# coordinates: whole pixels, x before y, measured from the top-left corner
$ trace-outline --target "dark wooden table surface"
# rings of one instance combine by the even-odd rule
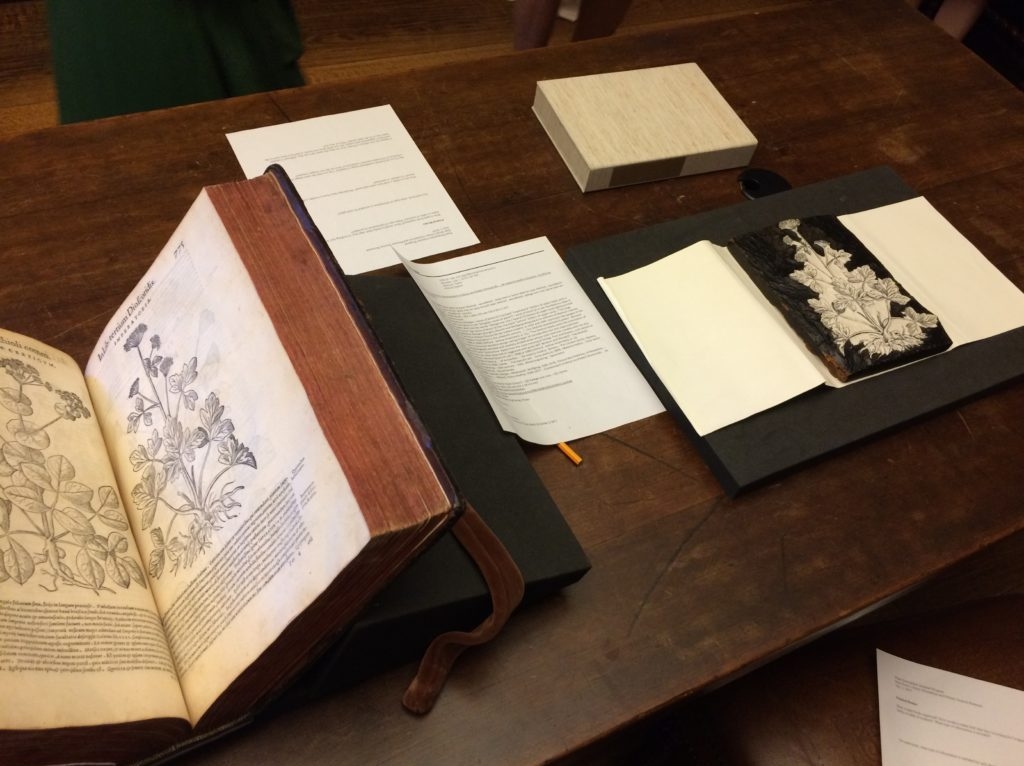
[[[761,141],[752,164],[775,170],[800,185],[883,164],[890,165],[923,194],[1018,285],[1024,284],[1024,96],[901,0],[837,0],[816,5],[522,53],[478,63],[288,91],[72,126],[17,137],[0,146],[0,325],[56,345],[84,361],[108,317],[148,265],[202,186],[242,177],[224,133],[390,102],[487,248],[545,234],[558,248],[740,201],[735,170],[582,195],[530,111],[536,80],[696,60]],[[531,460],[592,559],[593,571],[562,595],[519,613],[497,643],[465,656],[432,714],[420,720],[403,713],[398,702],[412,670],[403,668],[261,725],[185,759],[197,763],[432,763],[529,764],[548,761],[766,661],[885,601],[1023,527],[1024,384],[1018,383],[843,452],[730,501],[667,415],[651,418],[576,443],[586,462],[576,468],[554,449],[529,448]]]

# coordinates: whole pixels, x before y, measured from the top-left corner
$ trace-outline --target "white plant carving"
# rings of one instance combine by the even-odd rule
[[[919,313],[909,306],[910,298],[902,293],[899,285],[889,277],[879,278],[869,265],[847,270],[851,254],[823,240],[816,241],[813,246],[798,232],[799,220],[790,219],[779,222],[779,229],[789,232],[782,241],[795,248],[794,259],[803,265],[789,277],[813,290],[818,297],[808,299],[808,303],[818,314],[823,325],[828,329],[837,348],[841,351],[848,345],[861,347],[872,358],[919,347],[925,341],[925,330],[939,326],[938,317],[929,313]],[[894,313],[894,307],[904,307],[901,313]]]

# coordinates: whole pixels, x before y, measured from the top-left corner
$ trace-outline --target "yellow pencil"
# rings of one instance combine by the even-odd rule
[[[561,442],[556,446],[576,465],[582,464],[582,458],[570,447],[565,442]]]

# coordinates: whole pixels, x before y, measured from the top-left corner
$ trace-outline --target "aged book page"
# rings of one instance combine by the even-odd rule
[[[132,536],[81,371],[69,356],[24,336],[0,331],[0,403],[4,417],[0,432],[0,683],[6,702],[0,706],[0,730],[88,726],[161,718],[187,718],[187,711],[138,549]]]
[[[87,366],[87,380],[168,637],[193,724],[229,685],[331,582],[368,542],[369,532],[345,476],[327,444],[304,391],[224,227],[204,191],[141,283],[111,320]]]

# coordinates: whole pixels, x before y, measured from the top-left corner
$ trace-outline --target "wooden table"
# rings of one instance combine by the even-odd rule
[[[487,248],[545,234],[558,248],[739,201],[735,171],[581,195],[529,108],[537,79],[697,60],[760,140],[753,164],[778,171],[797,185],[889,163],[1018,284],[1024,284],[1024,96],[900,0],[833,0],[810,10],[798,8],[522,53],[477,63],[258,96],[72,126],[18,137],[3,144],[0,326],[39,337],[84,360],[107,319],[168,237],[201,186],[241,178],[224,133],[390,102]],[[530,448],[531,460],[592,559],[593,572],[562,595],[519,613],[497,643],[465,656],[431,715],[412,719],[398,705],[410,668],[391,672],[188,757],[194,763],[440,763],[527,764],[548,761],[779,655],[1023,528],[1024,385],[1018,383],[831,457],[735,500],[728,499],[667,415],[656,417],[578,442],[584,465],[575,467],[553,448]]]

